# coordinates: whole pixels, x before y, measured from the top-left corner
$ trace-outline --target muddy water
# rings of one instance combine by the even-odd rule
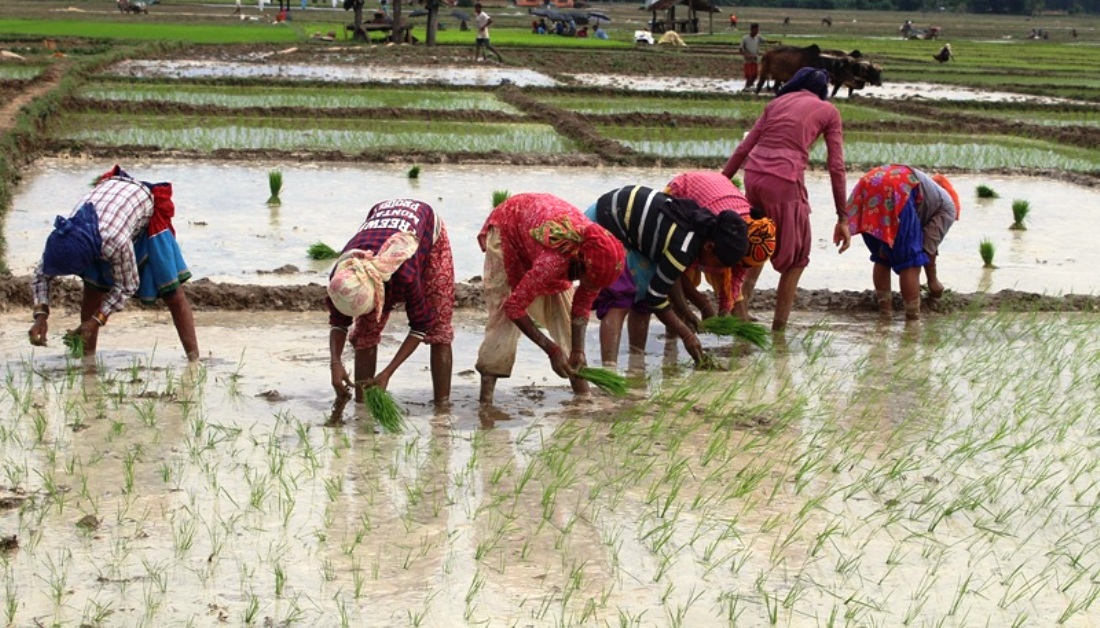
[[[636,183],[661,187],[677,173],[671,169],[577,168],[440,165],[424,166],[418,180],[407,179],[408,166],[327,164],[240,164],[160,161],[125,165],[138,177],[171,180],[175,185],[178,237],[195,276],[236,283],[299,284],[324,281],[330,264],[307,259],[307,246],[320,240],[339,250],[359,225],[366,210],[378,200],[409,195],[430,202],[444,218],[452,239],[457,279],[462,280],[481,274],[482,257],[473,238],[490,210],[492,191],[555,193],[583,209],[613,187]],[[1093,270],[1100,265],[1100,250],[1077,234],[1089,232],[1096,219],[1090,212],[1100,207],[1100,191],[1043,178],[956,175],[953,180],[963,199],[963,218],[951,230],[941,248],[939,265],[942,282],[959,292],[1011,289],[1050,294],[1100,292],[1100,277]],[[32,271],[55,214],[67,212],[89,180],[112,164],[77,160],[42,160],[26,171],[5,224],[9,265],[16,274]],[[871,267],[863,244],[857,240],[849,252],[837,256],[830,241],[834,222],[828,177],[821,173],[809,173],[807,181],[813,212],[814,249],[800,285],[810,289],[869,290]],[[1032,207],[1026,232],[1009,231],[1014,199],[1027,199]],[[272,169],[283,170],[284,186],[279,207],[268,206],[267,172]],[[983,270],[977,247],[984,237],[996,243],[995,271]],[[989,201],[976,200],[973,190],[981,183],[999,192],[1000,198]],[[761,287],[775,288],[778,274],[768,270],[761,277]]]
[[[934,624],[964,626],[975,616],[1002,626],[1024,617],[1042,624],[1089,625],[1089,548],[1100,542],[1094,522],[1098,418],[1096,317],[959,316],[907,327],[850,319],[798,325],[771,354],[735,349],[731,372],[695,374],[680,367],[685,356],[651,337],[647,387],[620,404],[598,395],[577,403],[528,344],[521,349],[515,380],[501,384],[498,411],[478,417],[475,379],[468,371],[482,321],[466,313],[457,323],[454,406],[438,412],[428,405],[427,352],[415,354],[391,389],[410,414],[408,432],[376,435],[362,409],[344,409],[345,425],[323,427],[330,414],[323,315],[199,314],[200,340],[211,355],[193,371],[183,363],[167,317],[125,311],[105,329],[97,373],[66,363],[57,346],[29,351],[23,316],[0,315],[0,350],[6,375],[0,405],[0,531],[20,547],[3,551],[5,620],[17,625],[95,623],[160,625],[187,616],[201,624],[258,622],[369,625],[568,625],[616,623],[707,625],[818,625],[832,615],[867,625]],[[400,339],[390,334],[381,352],[388,356]],[[55,330],[73,322],[60,315]]]
[[[337,82],[372,82],[409,84],[440,83],[455,85],[498,85],[507,82],[520,86],[552,87],[562,84],[555,78],[530,70],[495,67],[370,67],[279,63],[271,56],[256,64],[205,60],[132,60],[110,67],[106,73],[137,78],[276,78],[282,80],[321,80]],[[637,91],[726,93],[740,93],[744,85],[743,81],[687,77],[662,77],[578,73],[567,75],[569,81],[580,85]],[[984,102],[1070,103],[1070,100],[956,86],[916,82],[867,87],[861,94],[886,99],[970,100]]]

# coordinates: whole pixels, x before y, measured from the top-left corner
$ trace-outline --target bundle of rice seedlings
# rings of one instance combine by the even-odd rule
[[[400,433],[406,428],[402,410],[389,392],[376,386],[369,386],[363,392],[364,403],[373,418],[386,433]]]
[[[758,323],[744,321],[734,316],[715,316],[702,321],[700,325],[700,331],[717,335],[736,337],[749,342],[761,348],[766,348],[770,347],[771,336],[766,327]]]
[[[983,238],[980,243],[979,248],[980,255],[983,261],[985,268],[994,268],[993,262],[995,251],[995,246],[993,242],[987,238]]]
[[[319,241],[309,246],[307,253],[310,258],[316,260],[322,260],[333,259],[339,257],[340,253],[324,243]]]
[[[1009,228],[1013,230],[1026,230],[1027,228],[1024,221],[1030,210],[1030,205],[1029,201],[1021,199],[1013,200],[1012,209],[1014,223]]]
[[[628,389],[627,382],[625,377],[608,369],[595,367],[583,367],[577,371],[576,376],[589,382],[606,392],[615,396],[622,396],[626,394]]]
[[[66,346],[69,357],[76,359],[84,356],[85,345],[83,337],[78,333],[74,333],[70,332],[65,334],[63,338],[63,344]]]
[[[976,193],[978,198],[990,199],[998,198],[999,194],[994,190],[990,187],[986,185],[978,185],[976,189]]]
[[[420,174],[421,170],[420,166],[415,165],[410,168],[406,176],[410,179],[418,179]]]
[[[278,170],[269,171],[269,182],[270,196],[267,202],[268,205],[280,205],[281,203],[279,196],[282,186],[282,173]]]
[[[494,208],[498,206],[510,197],[510,193],[506,190],[494,190],[492,193],[492,207]]]

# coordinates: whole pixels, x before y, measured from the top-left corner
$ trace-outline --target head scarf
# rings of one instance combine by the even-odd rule
[[[938,173],[931,176],[934,182],[948,193],[955,205],[956,211],[956,220],[961,219],[961,205],[959,197],[953,186],[947,177]]]
[[[559,220],[553,220],[547,221],[530,230],[530,235],[538,242],[544,246],[568,256],[574,256],[584,240],[584,236],[574,226],[569,218],[565,217]]]
[[[736,211],[724,210],[716,214],[689,199],[666,196],[664,202],[659,206],[662,212],[679,226],[694,232],[701,236],[706,241],[713,241],[715,245],[713,251],[724,267],[732,267],[740,263],[747,250],[747,228],[744,221]]]
[[[85,203],[73,216],[67,219],[61,216],[55,218],[54,229],[47,239],[42,258],[42,273],[48,276],[55,276],[79,274],[95,264],[101,255],[102,240],[98,227],[98,218],[93,203]]]
[[[336,263],[328,288],[328,293],[337,310],[348,316],[357,317],[374,311],[380,320],[385,300],[385,284],[396,270],[417,251],[419,244],[416,236],[407,232],[398,232],[388,238],[377,253],[367,250],[353,249],[342,254]]]
[[[744,217],[747,223],[748,253],[742,258],[742,264],[750,267],[763,265],[773,255],[777,244],[776,235],[776,227],[773,221],[767,217],[761,208],[753,207],[749,216]]]
[[[621,242],[603,227],[593,222],[584,231],[584,240],[579,250],[579,256],[585,267],[584,276],[587,283],[602,288],[610,286],[622,273],[625,263],[625,250]]]
[[[803,67],[796,72],[792,78],[779,89],[777,97],[801,90],[805,90],[815,94],[822,100],[827,100],[829,80],[828,74],[825,70]]]

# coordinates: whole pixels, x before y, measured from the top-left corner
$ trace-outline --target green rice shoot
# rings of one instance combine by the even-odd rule
[[[494,208],[498,206],[510,197],[509,191],[505,190],[494,190],[492,193],[492,207]]]
[[[982,184],[984,185],[978,185],[976,189],[976,194],[978,198],[991,199],[999,198],[999,194],[989,186]]]
[[[983,266],[986,268],[994,268],[993,261],[995,253],[995,245],[989,238],[983,238],[980,243],[979,248],[980,255],[983,261]]]
[[[273,170],[268,173],[270,196],[266,203],[269,205],[280,205],[281,203],[279,196],[281,192],[283,180],[282,172],[278,170]]]
[[[307,253],[310,258],[314,260],[324,260],[339,258],[340,253],[323,242],[318,241],[308,247]]]
[[[418,180],[421,170],[420,166],[414,164],[409,170],[407,174],[408,179],[414,180]]]
[[[1024,222],[1030,210],[1030,205],[1029,201],[1022,199],[1015,199],[1012,204],[1013,223],[1009,228],[1013,230],[1026,230],[1027,228]]]
[[[732,336],[747,341],[756,346],[765,349],[770,346],[771,336],[766,327],[760,324],[742,320],[734,316],[715,316],[702,321],[700,325],[700,331],[721,336]]]
[[[63,343],[66,347],[68,356],[74,359],[78,359],[84,357],[85,344],[83,336],[78,333],[70,332],[64,335],[63,339]]]
[[[376,386],[369,386],[363,390],[364,403],[373,418],[385,433],[401,433],[405,428],[404,413],[388,391]]]
[[[583,367],[577,371],[576,376],[591,383],[606,392],[614,396],[624,396],[628,389],[626,377],[608,369],[596,367]]]

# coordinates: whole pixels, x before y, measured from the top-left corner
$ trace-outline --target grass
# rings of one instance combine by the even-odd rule
[[[985,268],[994,268],[993,262],[996,248],[993,242],[989,238],[984,238],[980,241],[979,248],[979,252]]]
[[[270,24],[258,22],[227,25],[213,25],[158,23],[151,20],[132,20],[128,22],[104,22],[84,20],[38,20],[0,19],[0,33],[36,37],[69,37],[134,41],[177,42],[196,44],[219,44],[230,43],[241,44],[267,42],[274,43],[297,41],[301,36],[291,27],[272,28]]]
[[[626,378],[619,374],[605,368],[593,367],[585,367],[578,370],[576,376],[591,383],[606,392],[614,396],[620,397],[625,395],[628,391],[628,387]]]
[[[735,337],[746,341],[758,347],[766,349],[771,346],[771,333],[764,325],[743,320],[735,316],[715,316],[703,320],[700,325],[700,331],[722,336]]]
[[[999,194],[992,188],[983,184],[976,187],[976,196],[981,199],[994,199],[999,197]]]
[[[267,201],[267,205],[281,205],[280,195],[283,184],[283,176],[281,171],[277,170],[273,170],[268,172],[268,179],[270,195]]]
[[[1026,230],[1025,220],[1030,211],[1030,205],[1029,201],[1022,199],[1014,199],[1012,205],[1013,222],[1009,229],[1014,230]]]
[[[385,433],[399,433],[405,430],[406,426],[403,412],[389,392],[376,386],[368,386],[363,391],[363,401],[371,416]]]
[[[318,241],[308,247],[307,254],[312,260],[324,260],[339,258],[340,252],[334,249],[323,242]]]
[[[407,178],[411,180],[415,180],[419,179],[419,177],[421,170],[420,166],[414,165],[409,170],[407,173]]]
[[[491,198],[492,207],[494,208],[498,206],[510,197],[510,194],[508,190],[493,190]]]

